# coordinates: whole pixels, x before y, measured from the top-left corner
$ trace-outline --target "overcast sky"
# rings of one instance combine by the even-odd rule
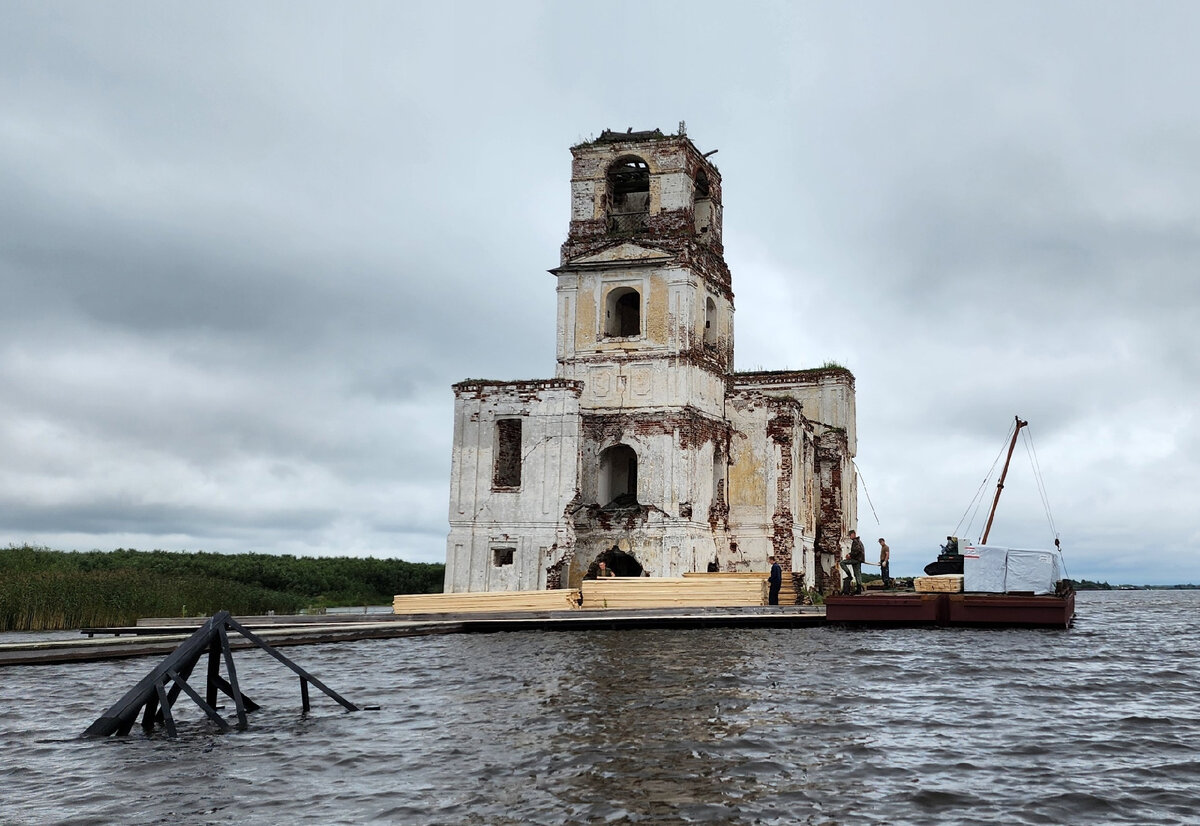
[[[453,383],[466,378],[527,379],[554,375],[555,267],[569,219],[570,145],[608,129],[677,129],[678,123],[723,172],[726,256],[734,277],[738,369],[797,369],[837,360],[857,376],[861,532],[890,539],[896,574],[916,574],[964,517],[1017,415],[1027,420],[1070,576],[1133,583],[1200,582],[1200,420],[1200,48],[1200,3],[704,3],[78,3],[8,1],[0,12],[0,545],[372,555],[441,562],[445,558]],[[991,536],[997,544],[1044,548],[1054,540],[1025,449],[1019,446]]]

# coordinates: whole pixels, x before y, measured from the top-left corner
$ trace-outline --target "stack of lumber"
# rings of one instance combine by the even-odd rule
[[[793,605],[801,603],[801,574],[784,570],[782,574],[782,580],[779,601],[780,605]],[[725,578],[760,579],[766,581],[769,572],[749,571],[751,572],[686,572],[683,576],[689,578]]]
[[[963,593],[963,574],[942,574],[942,575],[919,577],[914,578],[914,591],[921,593]]]
[[[503,612],[569,610],[579,608],[579,590],[561,589],[560,590],[510,591],[401,595],[394,596],[393,614],[464,613],[471,612]]]
[[[803,601],[802,596],[802,574],[795,572],[783,571],[782,582],[779,598],[780,605],[789,604],[802,604]]]
[[[767,586],[765,576],[759,575],[753,577],[708,575],[704,577],[648,577],[626,578],[619,577],[584,581],[581,585],[582,607],[586,609],[623,608],[701,607],[736,607],[765,605],[767,601]]]

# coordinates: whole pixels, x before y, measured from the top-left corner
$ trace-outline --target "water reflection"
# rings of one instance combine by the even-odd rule
[[[746,795],[746,763],[762,754],[762,765],[750,771],[764,771],[770,749],[756,745],[744,714],[754,687],[755,653],[746,647],[746,636],[702,631],[641,631],[622,633],[592,633],[574,636],[573,678],[568,690],[548,701],[547,708],[563,720],[551,747],[559,754],[568,755],[559,790],[566,814],[585,820],[594,817],[632,817],[636,812],[656,823],[690,822],[698,812]]]

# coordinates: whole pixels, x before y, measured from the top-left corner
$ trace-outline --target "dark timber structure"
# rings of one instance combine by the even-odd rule
[[[170,736],[177,735],[171,708],[181,692],[186,693],[223,732],[233,728],[216,710],[216,697],[218,689],[231,698],[235,704],[238,730],[247,727],[247,714],[261,707],[240,690],[227,632],[234,630],[295,672],[300,678],[302,706],[306,712],[310,707],[308,685],[312,684],[351,712],[359,709],[281,654],[230,616],[229,612],[223,611],[213,616],[84,732],[85,736],[127,735],[140,715],[142,728],[148,732],[161,722]],[[206,694],[203,698],[188,682],[196,666],[206,653],[207,659]],[[220,663],[224,660],[226,677],[220,675]]]

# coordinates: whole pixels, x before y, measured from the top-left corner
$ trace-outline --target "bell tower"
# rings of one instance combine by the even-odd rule
[[[597,410],[694,408],[712,416],[722,417],[725,378],[733,369],[733,296],[721,240],[721,174],[684,134],[666,136],[659,130],[619,133],[605,130],[598,139],[572,148],[571,220],[559,267],[552,271],[558,277],[557,378],[580,380],[586,384],[581,406]]]
[[[597,139],[572,147],[571,222],[555,275],[558,281],[557,379],[579,382],[581,429],[579,495],[584,507],[573,519],[577,545],[588,559],[602,552],[628,551],[661,575],[700,569],[714,556],[710,515],[723,507],[730,426],[725,414],[726,389],[733,369],[733,299],[729,270],[723,258],[720,172],[685,134],[665,135],[659,130],[617,133],[606,130]],[[631,527],[619,533],[610,529],[615,517]]]

